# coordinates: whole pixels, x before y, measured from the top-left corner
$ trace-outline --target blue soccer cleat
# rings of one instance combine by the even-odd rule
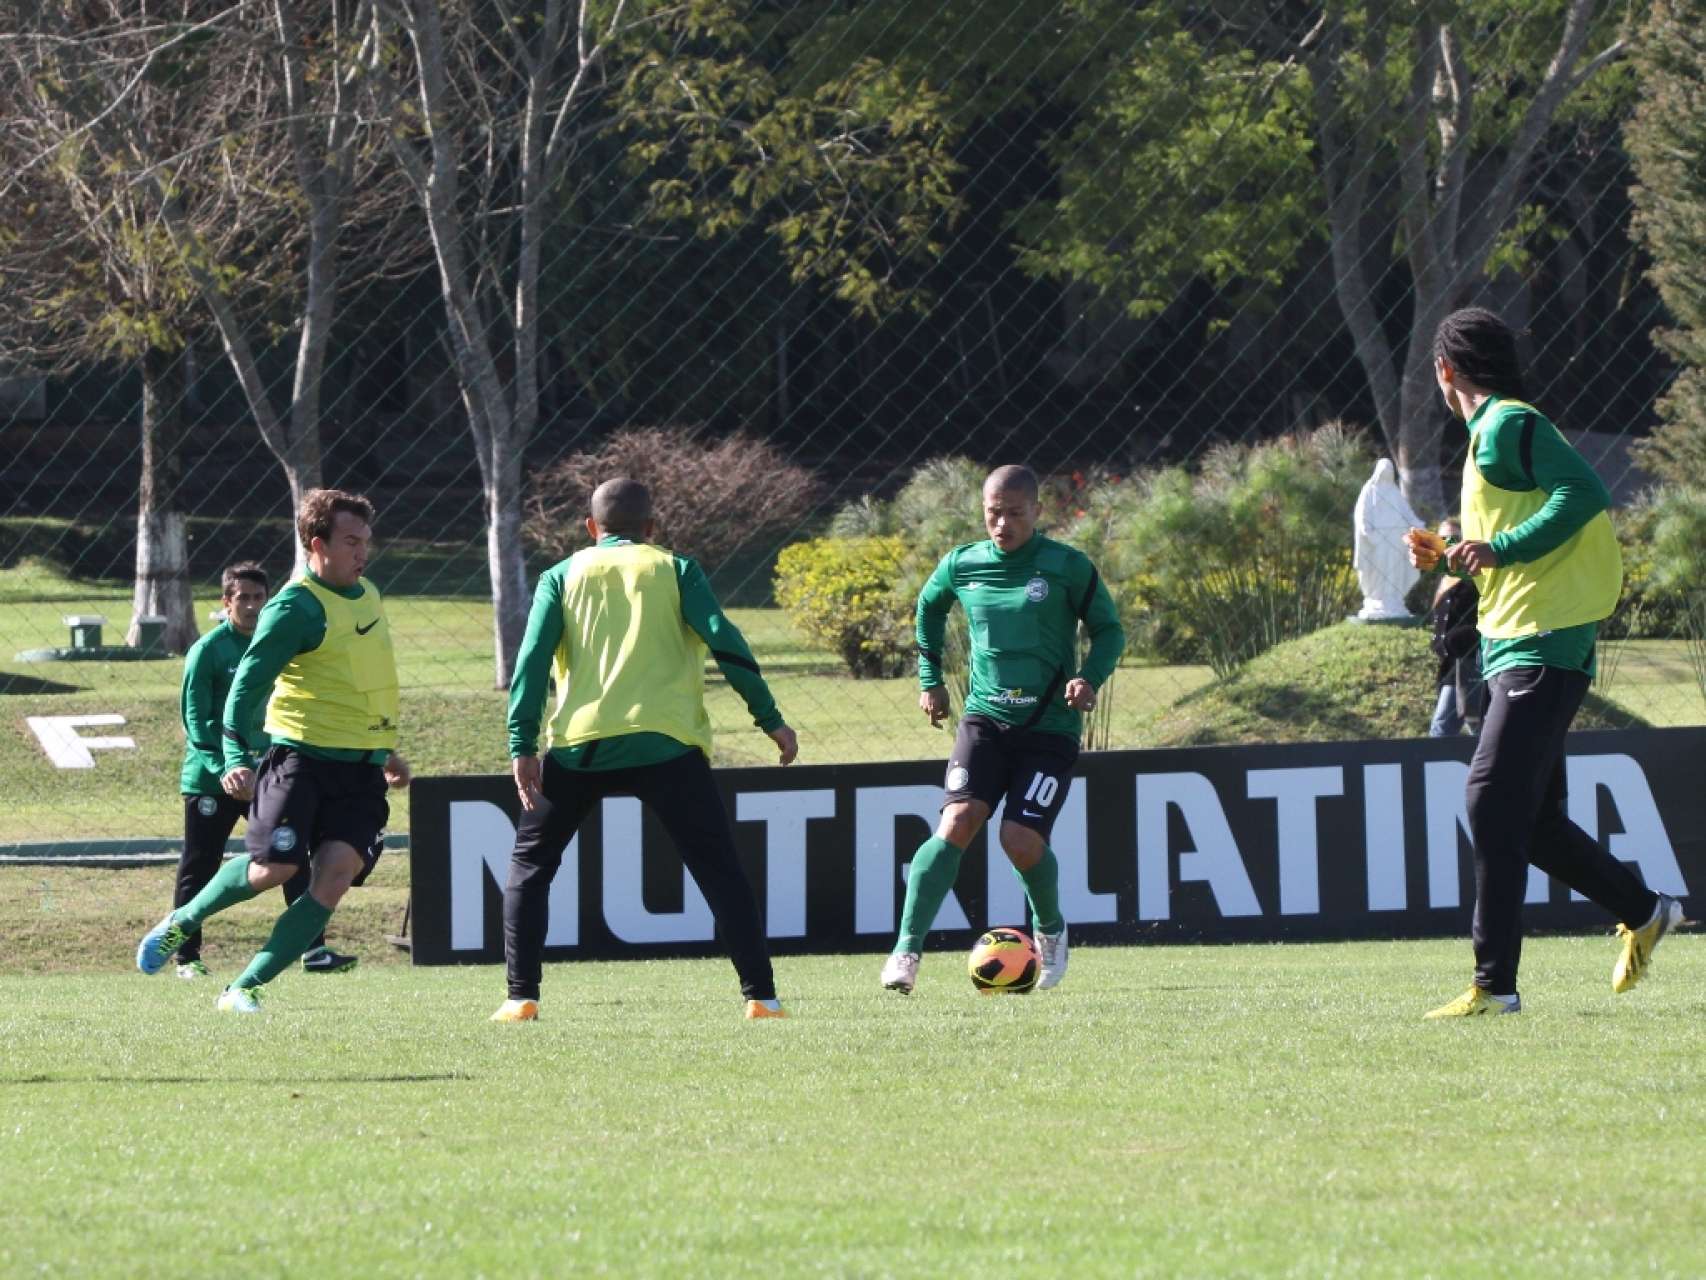
[[[174,922],[173,913],[169,914],[144,936],[138,944],[136,955],[137,968],[145,975],[153,975],[163,968],[185,940],[186,931]]]

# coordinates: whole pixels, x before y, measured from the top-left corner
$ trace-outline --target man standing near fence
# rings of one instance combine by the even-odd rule
[[[503,907],[508,996],[491,1021],[513,1023],[537,1020],[550,888],[568,844],[595,803],[611,795],[636,796],[659,815],[712,912],[737,973],[748,1019],[785,1017],[777,997],[768,946],[750,885],[738,860],[729,820],[710,768],[711,730],[703,701],[707,650],[787,766],[797,755],[796,734],[784,721],[741,632],[723,613],[698,563],[649,544],[655,532],[650,493],[639,481],[619,477],[593,491],[586,527],[595,543],[544,572],[538,584],[511,686],[508,725],[513,774],[523,812],[512,853]],[[550,682],[555,681],[555,707],[546,725],[544,760],[537,750]]]
[[[924,939],[955,880],[964,851],[1004,799],[999,841],[1024,887],[1043,964],[1038,988],[1051,988],[1065,976],[1069,931],[1059,906],[1058,863],[1047,839],[1069,788],[1080,745],[1082,713],[1091,711],[1124,650],[1124,635],[1116,607],[1090,559],[1078,550],[1034,532],[1041,511],[1037,476],[1025,466],[1007,465],[990,473],[981,493],[988,540],[958,547],[943,558],[920,594],[916,614],[921,708],[935,727],[950,711],[941,658],[948,614],[957,599],[967,612],[971,641],[969,694],[948,766],[944,801],[937,830],[912,856],[898,939],[880,974],[882,986],[907,994],[915,988]],[[1078,630],[1081,622],[1090,636],[1089,653],[1079,665]]]
[[[228,838],[248,805],[226,794],[220,782],[225,771],[221,722],[226,699],[271,588],[266,570],[251,561],[227,566],[221,580],[225,621],[197,641],[187,653],[180,697],[181,718],[187,742],[179,780],[184,813],[184,840],[176,878],[173,908],[185,906],[208,884],[220,867]],[[200,928],[186,932],[176,954],[178,978],[191,980],[209,976],[201,957]],[[302,958],[306,972],[336,973],[354,966],[356,958],[329,950],[322,934]],[[282,885],[287,906],[307,891],[307,875],[296,875]],[[245,731],[253,750],[266,746],[262,715],[256,714]]]
[[[1448,545],[1441,536],[1416,528],[1407,535],[1411,562],[1424,570],[1444,559],[1448,572],[1475,577],[1480,590],[1478,619],[1488,702],[1466,784],[1466,810],[1474,847],[1473,980],[1461,996],[1425,1014],[1431,1019],[1518,1013],[1523,902],[1530,863],[1618,918],[1622,946],[1612,972],[1612,991],[1625,993],[1648,973],[1654,948],[1683,918],[1680,902],[1646,887],[1637,874],[1569,819],[1566,801],[1566,735],[1594,674],[1598,625],[1615,610],[1622,583],[1620,550],[1609,518],[1610,494],[1593,470],[1542,413],[1527,402],[1515,331],[1483,307],[1449,314],[1438,326],[1434,348],[1436,379],[1449,410],[1470,432],[1460,500],[1464,540]]]
[[[399,708],[398,681],[389,630],[378,591],[363,575],[371,545],[373,510],[365,498],[335,490],[315,489],[304,495],[296,530],[307,555],[308,572],[290,584],[264,609],[225,703],[222,789],[233,799],[250,803],[245,855],[231,860],[189,904],[172,912],[139,942],[136,962],[143,973],[156,973],[189,933],[214,914],[310,870],[309,889],[281,914],[266,944],[217,1001],[221,1012],[257,1013],[261,988],[308,950],[349,888],[365,880],[381,853],[388,810],[384,789],[408,785],[410,767],[395,751]],[[247,729],[261,700],[267,700],[265,730],[272,740],[257,770],[251,768]]]

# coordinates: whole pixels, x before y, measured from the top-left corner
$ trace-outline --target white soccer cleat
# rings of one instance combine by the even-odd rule
[[[883,987],[909,995],[915,988],[921,955],[916,952],[898,952],[890,955],[883,966],[880,980]]]
[[[216,1009],[221,1012],[249,1015],[261,1013],[260,998],[261,988],[230,986],[223,990],[216,1002]]]
[[[1038,929],[1034,935],[1041,958],[1041,970],[1036,989],[1044,990],[1054,987],[1064,978],[1068,963],[1068,928],[1064,922],[1058,934],[1047,934]]]

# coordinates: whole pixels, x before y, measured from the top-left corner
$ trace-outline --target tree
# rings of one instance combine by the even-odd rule
[[[166,617],[166,647],[181,653],[198,635],[189,586],[185,517],[178,504],[181,462],[182,351],[203,325],[191,269],[164,217],[161,196],[171,199],[180,226],[193,229],[210,262],[245,265],[229,282],[239,292],[272,272],[279,224],[251,194],[274,184],[262,156],[227,143],[244,108],[246,83],[217,63],[214,31],[228,11],[221,5],[184,0],[156,9],[113,0],[89,5],[46,0],[24,13],[18,29],[0,39],[0,160],[8,177],[0,188],[0,258],[7,288],[0,290],[0,355],[42,370],[67,370],[114,358],[136,365],[143,383],[134,613]]]
[[[542,328],[541,274],[577,185],[609,179],[585,164],[586,151],[597,140],[621,141],[626,178],[645,188],[651,217],[676,219],[712,237],[757,221],[782,245],[797,280],[823,279],[854,308],[881,308],[905,292],[905,261],[930,249],[930,233],[953,204],[935,99],[864,63],[808,98],[783,95],[768,72],[742,52],[750,36],[724,1],[546,0],[527,9],[441,0],[381,0],[380,10],[402,53],[375,82],[380,113],[392,122],[394,149],[425,213],[446,309],[450,347],[479,463],[486,510],[497,685],[508,685],[528,606],[522,540],[522,448],[539,427],[542,356],[550,337]]]
[[[1678,375],[1657,406],[1665,423],[1635,451],[1642,465],[1673,485],[1698,485],[1706,472],[1706,4],[1699,0],[1657,0],[1640,32],[1635,58],[1640,81],[1640,102],[1624,133],[1639,181],[1631,193],[1637,208],[1635,234],[1653,260],[1648,271],[1676,325],[1655,335],[1655,342],[1679,364]]]
[[[292,213],[286,243],[293,266],[248,305],[230,283],[238,264],[226,262],[203,239],[175,193],[155,183],[163,219],[215,326],[261,437],[287,474],[293,514],[307,490],[321,485],[321,389],[340,285],[381,279],[420,257],[417,237],[398,233],[401,218],[411,207],[399,183],[383,169],[384,137],[359,112],[361,82],[380,56],[373,0],[271,0],[270,13],[233,10],[231,20],[251,24],[226,33],[235,48],[240,41],[255,64],[251,115],[244,123],[248,145],[272,154],[279,174],[275,193]],[[280,413],[263,378],[251,332],[276,325],[296,331],[296,356],[287,413]],[[293,538],[297,572],[305,566],[305,551]]]
[[[976,114],[1015,102],[1022,111],[1056,113],[1044,145],[1059,186],[1013,220],[1024,266],[1035,274],[1090,286],[1135,316],[1156,316],[1196,280],[1214,286],[1221,311],[1272,305],[1272,291],[1312,241],[1328,240],[1334,292],[1407,495],[1423,511],[1441,511],[1440,447],[1444,422],[1431,373],[1431,336],[1440,317],[1483,291],[1491,271],[1520,259],[1521,238],[1536,225],[1536,159],[1551,124],[1626,48],[1617,30],[1625,9],[1594,0],[1333,0],[1329,3],[1159,0],[1134,6],[1121,0],[941,0],[932,23],[951,36],[907,55],[959,91],[963,110]],[[904,49],[910,37],[898,0],[872,0],[843,17],[824,16],[815,48]]]
[[[1409,500],[1427,514],[1446,508],[1440,468],[1443,420],[1432,370],[1431,334],[1447,312],[1474,299],[1534,220],[1535,159],[1549,128],[1572,96],[1624,53],[1625,41],[1608,31],[1607,5],[1581,0],[1536,4],[1502,0],[1436,1],[1413,7],[1382,3],[1278,6],[1246,20],[1247,7],[1228,4],[1212,19],[1179,20],[1166,47],[1195,72],[1200,107],[1181,130],[1173,80],[1134,71],[1093,107],[1092,121],[1129,120],[1141,139],[1122,160],[1087,138],[1068,170],[1114,176],[1116,194],[1170,171],[1193,199],[1170,197],[1141,209],[1141,229],[1096,241],[1088,231],[1120,211],[1115,200],[1103,201],[1086,226],[1037,239],[1033,262],[1056,274],[1124,273],[1164,281],[1186,269],[1225,284],[1268,281],[1319,225],[1329,234],[1335,293]],[[1395,305],[1387,275],[1400,268],[1408,295]],[[1138,309],[1154,305],[1153,290],[1135,294]],[[1307,151],[1314,170],[1294,162]]]

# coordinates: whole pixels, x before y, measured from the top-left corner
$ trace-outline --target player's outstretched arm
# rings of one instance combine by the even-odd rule
[[[944,556],[921,590],[915,610],[915,638],[917,646],[919,682],[925,696],[943,685],[942,656],[948,614],[957,597],[951,582],[957,549]],[[919,704],[935,725],[947,714],[946,693],[942,689],[941,711],[934,714],[922,695]]]
[[[1093,707],[1097,691],[1112,677],[1125,648],[1125,635],[1117,607],[1100,576],[1086,558],[1084,563],[1088,576],[1080,608],[1080,619],[1089,637],[1089,648],[1077,678],[1067,683],[1067,702],[1082,712]],[[1080,682],[1087,688],[1078,690],[1075,702],[1072,686]]]
[[[255,632],[241,660],[224,704],[221,719],[223,763],[222,787],[235,798],[246,799],[256,745],[247,736],[260,708],[271,694],[277,677],[296,655],[316,649],[324,640],[326,625],[325,612],[309,591],[291,585],[270,601],[260,613]],[[248,783],[232,784],[232,774],[249,774]]]
[[[545,571],[537,585],[527,625],[512,674],[506,724],[510,757],[515,758],[536,755],[545,705],[547,701],[552,663],[561,640],[564,627],[562,606],[563,570],[560,565]]]
[[[763,677],[761,669],[740,629],[722,610],[702,568],[692,558],[676,555],[675,561],[683,622],[703,641],[731,688],[741,697],[758,728],[774,738],[778,730],[786,728],[775,699]]]

